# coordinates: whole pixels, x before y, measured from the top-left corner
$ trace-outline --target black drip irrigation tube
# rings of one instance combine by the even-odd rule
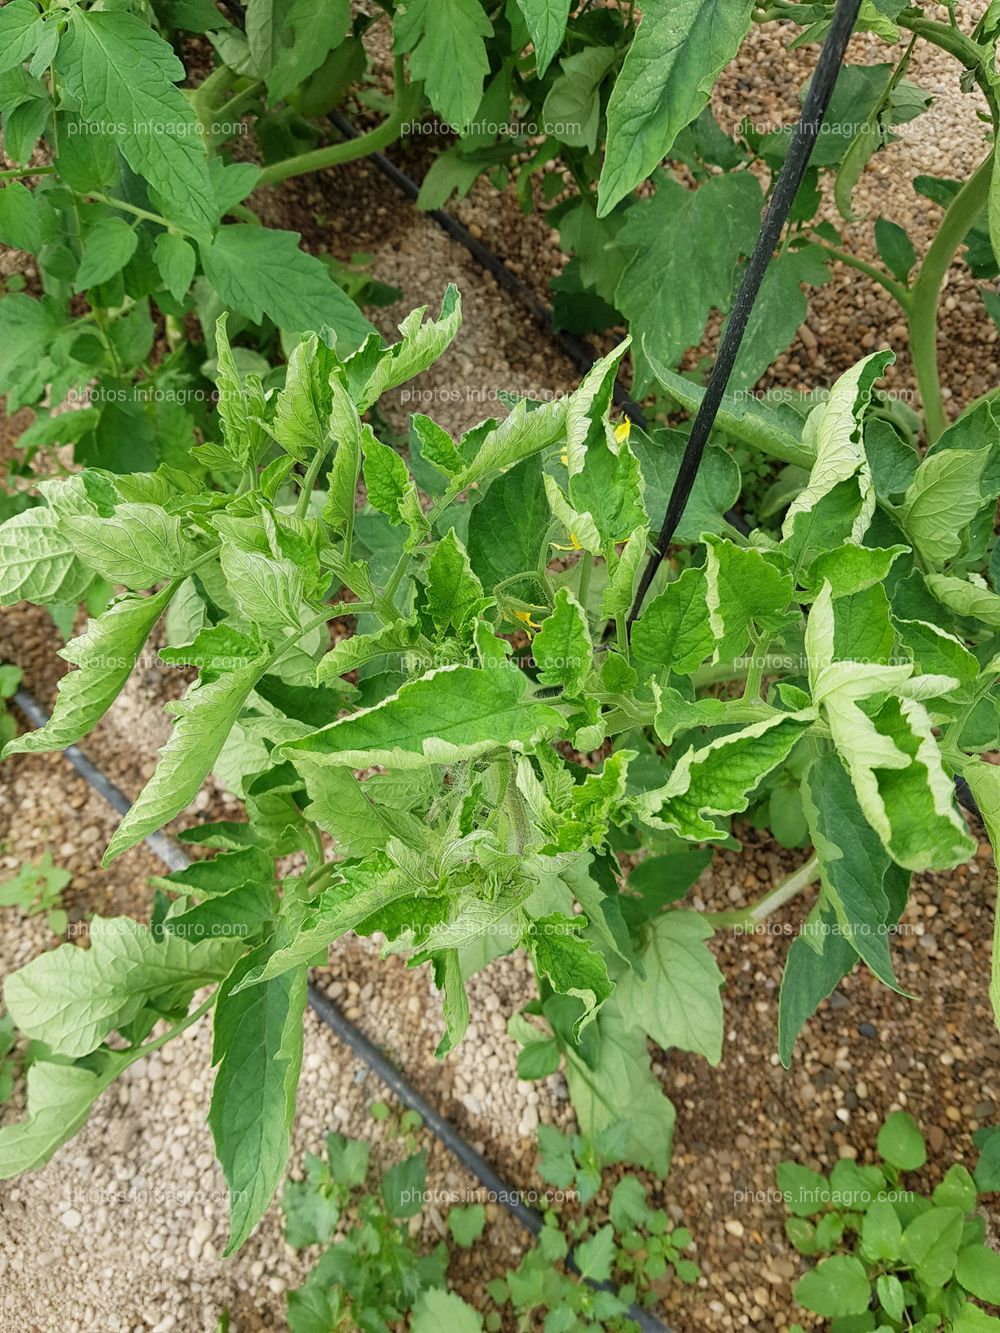
[[[456,1127],[440,1113],[416,1089],[371,1040],[347,1018],[337,1004],[311,981],[308,987],[309,1004],[322,1022],[380,1079],[397,1099],[418,1114],[433,1134],[455,1158],[523,1228],[536,1237],[545,1225],[541,1213],[523,1203],[520,1191],[503,1180],[482,1154],[466,1141]],[[123,817],[132,807],[127,795],[73,744],[62,752],[74,769],[111,806]],[[185,870],[193,861],[170,836],[156,831],[142,840],[171,871]],[[49,721],[49,715],[27,690],[20,688],[12,700],[33,726],[41,728]],[[670,1326],[634,1304],[627,1314],[645,1333],[674,1333]],[[613,1283],[582,1278],[592,1289],[618,1293]],[[571,1250],[566,1259],[567,1267],[582,1277]]]

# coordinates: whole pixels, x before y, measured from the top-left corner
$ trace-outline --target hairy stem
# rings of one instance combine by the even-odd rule
[[[878,267],[856,256],[814,239],[812,244],[815,244],[832,258],[864,274],[881,286],[905,309],[909,307],[910,295],[907,287],[894,279],[886,272]]]
[[[911,289],[908,315],[912,358],[923,405],[926,430],[929,442],[933,443],[948,426],[942,395],[937,350],[938,313],[944,281],[959,247],[988,200],[994,157],[992,151],[954,197],[923,260]]]

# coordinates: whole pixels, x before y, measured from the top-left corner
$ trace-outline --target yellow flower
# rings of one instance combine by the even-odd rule
[[[616,441],[620,443],[628,440],[630,436],[631,426],[631,420],[626,416],[614,427],[614,436]]]
[[[513,613],[514,618],[520,621],[530,629],[540,629],[540,623],[533,621],[531,617],[531,611],[527,610],[515,610]]]
[[[564,466],[568,466],[568,449],[563,449],[560,453],[560,461]]]
[[[581,551],[583,547],[574,533],[570,532],[570,545],[563,545],[556,543],[552,543],[553,549],[564,551],[572,551],[576,552]]]

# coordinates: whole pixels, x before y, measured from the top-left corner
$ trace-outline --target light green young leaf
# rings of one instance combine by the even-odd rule
[[[703,569],[693,567],[686,570],[660,594],[647,604],[633,627],[631,643],[633,664],[642,681],[658,676],[667,669],[680,675],[689,675],[700,666],[713,650],[715,639],[709,617],[707,580]]]
[[[435,546],[429,559],[427,571],[427,609],[438,631],[445,634],[450,629],[460,632],[466,628],[470,619],[477,615],[484,602],[482,585],[471,569],[468,553],[452,528]]]
[[[799,1280],[794,1289],[795,1299],[808,1309],[827,1318],[840,1318],[864,1313],[868,1309],[871,1293],[871,1287],[865,1267],[860,1260],[852,1255],[836,1255],[822,1261]]]
[[[331,375],[336,375],[337,357],[315,334],[297,344],[289,356],[284,385],[277,395],[272,429],[275,439],[298,462],[308,461],[317,449],[326,448],[332,425],[333,390],[331,386]]]
[[[448,432],[424,414],[416,413],[411,418],[411,427],[419,439],[421,456],[446,476],[450,478],[461,472],[464,464],[457,447]]]
[[[170,739],[161,751],[156,771],[116,830],[104,856],[105,865],[149,834],[170,822],[194,797],[214,764],[252,689],[267,668],[269,658],[262,656],[210,681],[192,686],[181,700],[167,705],[167,711],[176,718]]]
[[[562,686],[567,696],[579,693],[591,669],[593,651],[590,634],[584,610],[565,586],[557,591],[552,613],[544,621],[532,644],[532,654],[538,669],[539,683],[549,686]]]
[[[562,43],[567,21],[573,0],[516,0],[523,15],[535,52],[536,73],[539,78],[543,77],[549,65]]]
[[[948,449],[928,456],[919,465],[913,481],[903,498],[898,517],[913,546],[928,565],[940,566],[958,554],[961,549],[968,525],[985,504],[980,491],[980,483],[990,456],[989,449],[968,450]]]
[[[982,578],[974,574],[965,579],[958,576],[932,573],[926,576],[927,585],[935,596],[948,608],[958,615],[980,620],[991,629],[1000,630],[1000,597],[986,586]]]
[[[678,133],[699,115],[705,105],[718,74],[733,59],[750,27],[752,4],[747,0],[657,0],[647,4],[608,104],[607,148],[599,188],[598,216],[604,216],[651,173],[669,152]]]
[[[229,540],[223,540],[220,553],[220,563],[230,592],[242,618],[266,635],[300,627],[308,610],[303,600],[303,580],[301,570],[289,559],[272,557],[257,551],[244,550]]]
[[[385,654],[400,655],[413,648],[416,635],[415,627],[408,622],[398,621],[370,634],[353,635],[341,641],[317,663],[317,681],[321,685],[344,675]]]
[[[303,778],[310,803],[305,814],[336,840],[339,854],[346,858],[362,859],[384,849],[389,840],[394,838],[410,847],[422,846],[426,840],[426,828],[422,821],[404,810],[395,808],[382,798],[377,782],[373,787],[358,780],[349,767],[334,767],[304,752],[295,756],[295,768]]]
[[[383,353],[371,373],[366,375],[354,396],[359,412],[364,412],[375,403],[382,394],[416,376],[436,361],[452,342],[460,328],[462,319],[460,294],[454,284],[449,284],[444,296],[439,318],[424,321],[426,306],[413,310],[400,325],[401,340]]]
[[[563,723],[556,710],[527,698],[527,680],[521,672],[508,667],[486,669],[460,666],[440,668],[402,686],[398,693],[281,748],[293,762],[299,751],[325,756],[330,763],[360,768],[378,764],[391,768],[418,768],[429,764],[454,763],[505,746],[519,752],[554,733]]]
[[[90,949],[83,950],[70,943],[43,954],[7,977],[4,987],[4,1002],[22,1033],[45,1043],[56,1054],[74,1058],[93,1052],[110,1033],[130,1023],[153,996],[183,988],[192,992],[225,976],[243,948],[238,940],[205,940],[192,944],[168,934],[155,935],[149,928],[127,917],[109,919],[94,917],[90,924]]]
[[[409,73],[413,81],[423,81],[432,107],[458,132],[463,133],[479,108],[489,64],[484,38],[492,37],[493,27],[478,0],[406,0],[396,8],[394,23],[394,47],[397,53],[409,52]]]
[[[265,315],[289,333],[321,332],[328,325],[335,335],[338,352],[343,356],[360,346],[373,330],[355,304],[334,281],[321,261],[301,249],[299,234],[245,223],[221,226],[210,243],[200,245],[204,273],[224,304],[258,323]]]
[[[707,548],[705,569],[708,615],[716,646],[714,661],[730,662],[744,653],[753,632],[770,639],[781,627],[794,591],[794,582],[768,554],[705,534]]]
[[[234,993],[238,981],[272,951],[270,942],[242,958],[220,989],[214,1017],[213,1062],[218,1064],[208,1121],[230,1193],[230,1239],[225,1253],[232,1253],[243,1244],[265,1211],[286,1171],[303,1046],[302,1017],[307,998],[307,969],[304,965],[264,984]]]
[[[101,11],[76,8],[68,11],[68,21],[54,62],[61,88],[96,134],[112,134],[131,169],[151,184],[168,216],[185,227],[206,235],[215,225],[216,215],[204,141],[198,131],[195,111],[176,84],[186,77],[184,67],[171,48],[144,19],[122,9]]]
[[[873,548],[850,544],[846,544],[818,555],[810,564],[801,581],[801,587],[819,593],[825,581],[829,583],[834,598],[863,591],[877,584],[884,583],[896,559],[908,549],[903,544],[885,548]]]
[[[602,599],[602,615],[611,618],[628,613],[632,604],[635,581],[645,555],[649,533],[648,528],[644,526],[635,530],[630,536],[613,569]]]
[[[136,250],[138,242],[137,233],[123,219],[111,217],[100,220],[84,234],[81,260],[74,282],[74,290],[79,293],[106,281],[121,270],[129,262]]]
[[[77,557],[74,547],[54,512],[50,508],[34,507],[14,516],[0,526],[0,605],[12,605],[23,600],[39,604],[72,604],[78,602],[92,581],[93,574]]]
[[[110,582],[134,589],[143,589],[163,580],[183,578],[198,560],[199,551],[195,543],[184,535],[180,518],[153,504],[127,503],[118,505],[111,516],[79,515],[64,519],[62,526],[69,536],[78,557]]]
[[[433,1288],[422,1291],[411,1311],[410,1333],[482,1333],[483,1323],[480,1315],[454,1292],[440,1288]]]
[[[244,384],[230,345],[227,328],[228,312],[223,312],[216,321],[215,336],[217,360],[216,385],[218,394],[217,409],[223,428],[224,447],[231,458],[242,468],[248,467],[255,461],[264,438],[263,429],[254,418],[263,416],[265,405],[258,381]]]
[[[504,420],[484,437],[476,454],[452,483],[452,489],[464,489],[487,478],[490,474],[505,471],[524,459],[554,445],[564,438],[567,418],[567,399],[555,399],[529,411],[527,401],[521,400]]]
[[[633,970],[626,971],[617,983],[619,1005],[624,1013],[664,1049],[677,1048],[701,1054],[714,1066],[721,1059],[723,1038],[723,1011],[720,990],[724,979],[706,942],[712,935],[712,929],[698,913],[674,909],[655,918],[640,956],[646,973],[643,980]]]
[[[961,1242],[964,1219],[963,1211],[957,1207],[934,1207],[910,1221],[905,1229],[900,1257],[912,1268],[915,1276],[921,1283],[932,1288],[944,1286],[953,1275]]]
[[[401,523],[400,504],[405,495],[410,479],[406,462],[393,448],[381,442],[371,433],[365,436],[364,449],[364,476],[369,503],[395,523]]]
[[[551,474],[545,473],[543,479],[545,493],[553,517],[561,523],[571,543],[591,555],[598,555],[602,550],[601,535],[591,514],[574,509]]]
[[[327,480],[327,495],[322,516],[335,532],[345,534],[351,530],[354,519],[358,479],[361,473],[363,448],[375,437],[369,425],[362,426],[357,409],[340,378],[335,375],[330,380],[332,403],[330,419],[330,432],[336,442],[336,449]]]
[[[644,483],[638,460],[625,440],[618,444],[614,450],[602,439],[590,441],[585,452],[582,468],[569,477],[569,497],[574,508],[591,514],[600,536],[602,550],[627,539],[637,527],[648,525],[649,520],[643,501]]]
[[[149,635],[168,605],[176,589],[176,584],[170,584],[151,597],[129,596],[115,602],[101,615],[89,621],[84,633],[67,644],[59,654],[78,669],[60,678],[55,706],[48,724],[9,742],[2,754],[42,752],[66,748],[88,734],[115,700],[128,679]]]
[[[302,84],[323,64],[330,52],[338,48],[350,31],[351,19],[350,0],[291,0],[290,4],[276,6],[283,20],[278,43],[271,60],[262,65],[271,101],[280,101]]]
[[[710,816],[728,816],[746,809],[753,791],[768,773],[785,761],[796,743],[813,722],[811,713],[778,715],[713,740],[699,749],[690,748],[679,761],[665,786],[638,797],[638,809],[641,817],[655,827],[672,829],[684,838],[693,841],[714,840],[722,835]]]
[[[7,1179],[44,1165],[63,1144],[73,1137],[86,1121],[94,1104],[102,1093],[124,1069],[141,1057],[141,1053],[103,1049],[98,1056],[92,1056],[86,1066],[53,1062],[42,1059],[33,1061],[27,1072],[27,1114],[25,1119],[0,1127],[0,1179]]]

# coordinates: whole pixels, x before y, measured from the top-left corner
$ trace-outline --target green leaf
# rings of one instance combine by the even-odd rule
[[[522,13],[535,51],[536,74],[539,78],[543,77],[553,58],[562,44],[572,0],[516,0]]]
[[[861,1247],[865,1258],[871,1262],[890,1262],[896,1260],[899,1256],[902,1237],[902,1226],[891,1201],[877,1199],[870,1206],[864,1217],[861,1234]]]
[[[440,1288],[432,1288],[421,1292],[412,1309],[410,1316],[410,1333],[482,1333],[483,1323],[480,1315],[454,1292]],[[454,1215],[454,1208],[449,1215],[449,1223]]]
[[[908,1262],[920,1282],[930,1287],[941,1287],[953,1276],[962,1235],[964,1216],[961,1209],[953,1207],[933,1207],[909,1223],[904,1231],[901,1258]]]
[[[292,0],[287,6],[276,6],[283,20],[278,34],[279,40],[269,59],[259,64],[265,76],[270,99],[275,102],[284,99],[321,67],[330,53],[338,48],[351,31],[350,0]],[[252,4],[248,13],[247,33],[250,37],[249,15],[253,8]]]
[[[618,983],[618,1002],[631,1021],[645,1030],[661,1048],[680,1048],[702,1054],[713,1066],[721,1060],[723,1036],[723,1013],[720,989],[724,979],[706,943],[713,930],[697,913],[674,909],[655,919],[640,956],[646,975],[641,981],[633,970],[625,973]]]
[[[182,302],[185,298],[194,276],[197,261],[196,252],[189,242],[179,235],[168,232],[161,232],[154,244],[153,250],[154,260],[164,284],[176,301]]]
[[[232,1253],[243,1244],[262,1216],[285,1175],[303,1047],[302,1018],[307,999],[307,970],[303,965],[264,984],[238,992],[233,987],[272,950],[270,942],[241,959],[221,988],[215,1009],[213,1036],[213,1063],[218,1065],[208,1118],[220,1164],[230,1192],[230,1239],[225,1253]]]
[[[827,754],[814,761],[802,789],[812,838],[819,858],[823,883],[845,939],[885,985],[898,989],[888,948],[889,933],[895,924],[882,883],[889,869],[889,858],[879,840],[866,823],[845,770],[835,755]]]
[[[493,35],[493,27],[478,0],[407,0],[396,9],[394,24],[394,46],[397,53],[409,52],[409,72],[412,80],[424,82],[427,95],[434,109],[459,133],[465,132],[482,99],[484,81],[490,67],[484,39]]]
[[[754,633],[767,640],[781,629],[794,591],[794,582],[766,553],[706,535],[706,598],[710,623],[716,643],[714,661],[729,662],[742,655]]]
[[[926,575],[926,583],[934,595],[948,608],[958,615],[980,620],[991,629],[1000,630],[1000,597],[988,588],[982,578],[974,574],[965,579],[958,576],[932,573]]]
[[[750,26],[752,5],[746,0],[658,0],[646,6],[608,104],[607,144],[599,188],[598,215],[604,216],[650,174],[669,152],[678,133],[695,119],[706,105],[717,76],[735,55]]]
[[[836,381],[825,404],[818,411],[818,418],[814,427],[815,457],[808,484],[792,502],[783,521],[782,531],[786,539],[794,534],[798,515],[810,512],[841,483],[856,478],[862,505],[849,533],[850,541],[860,543],[870,525],[876,502],[874,485],[863,442],[863,418],[871,400],[874,385],[894,359],[890,350],[873,353],[859,362]]]
[[[451,484],[453,489],[464,488],[482,481],[492,473],[505,471],[524,459],[561,441],[565,434],[569,400],[557,399],[530,410],[526,400],[520,400],[506,418],[483,438],[474,457]]]
[[[882,1308],[889,1317],[901,1323],[903,1319],[906,1306],[905,1293],[901,1282],[894,1274],[880,1274],[876,1280],[876,1291]]]
[[[980,759],[967,762],[963,770],[963,774],[978,805],[994,851],[995,863],[1000,866],[997,850],[1000,846],[1000,768]],[[1000,885],[995,910],[993,944],[989,993],[996,1024],[1000,1027]],[[995,1188],[1000,1188],[999,1178]],[[1000,1145],[1000,1133],[997,1138]]]
[[[32,54],[41,38],[44,26],[38,8],[28,0],[10,0],[0,11],[0,73],[5,73],[22,64]]]
[[[463,1249],[469,1249],[483,1233],[486,1223],[485,1208],[480,1203],[464,1207],[453,1207],[449,1210],[447,1218],[449,1229],[455,1242]]]
[[[858,957],[851,943],[838,926],[833,909],[820,907],[811,912],[800,933],[793,940],[787,956],[779,994],[778,1039],[779,1056],[784,1067],[789,1067],[794,1044],[803,1027],[844,976],[854,969]]]
[[[391,1216],[402,1219],[416,1216],[421,1210],[425,1200],[427,1177],[427,1152],[423,1149],[394,1166],[383,1175],[381,1189],[383,1201]]]
[[[552,613],[544,621],[532,644],[532,654],[538,669],[539,683],[549,686],[561,686],[567,695],[579,694],[590,671],[593,653],[590,634],[584,610],[565,586],[557,591]]]
[[[643,358],[667,366],[676,365],[686,349],[700,343],[711,309],[729,310],[740,257],[750,251],[759,228],[762,199],[759,185],[749,173],[741,172],[713,177],[693,191],[668,178],[660,181],[654,198],[634,203],[615,239],[629,257],[615,294],[615,304],[628,321]],[[690,237],[698,236],[699,263],[690,262]]]
[[[382,353],[371,370],[365,372],[355,392],[351,378],[352,393],[359,411],[363,412],[373,405],[383,393],[401,385],[426,369],[444,352],[456,336],[462,321],[461,298],[457,288],[449,283],[443,298],[439,319],[423,320],[428,307],[420,307],[411,312],[400,325],[401,340]],[[363,370],[369,365],[364,355],[359,360]],[[349,362],[349,378],[354,366]]]
[[[556,1072],[561,1062],[561,1054],[555,1039],[528,1042],[519,1052],[517,1062],[518,1077],[526,1081],[544,1078]]]
[[[128,679],[151,632],[170,602],[176,587],[172,584],[150,597],[127,597],[115,602],[101,616],[90,620],[84,633],[63,648],[59,655],[79,669],[63,676],[59,682],[57,700],[50,720],[41,728],[10,741],[3,754],[33,753],[67,748],[88,734],[115,700]]]
[[[952,1326],[952,1333],[1000,1333],[1000,1319],[990,1315],[970,1303],[966,1303],[960,1307],[955,1316]]]
[[[609,46],[587,46],[583,50],[561,57],[560,74],[553,81],[542,107],[542,117],[545,125],[554,127],[556,138],[571,147],[585,149],[592,153],[596,150],[601,110],[601,85],[615,61],[616,55],[614,48]]]
[[[53,510],[36,506],[14,516],[0,526],[0,605],[12,605],[22,600],[40,604],[74,604],[80,600],[92,580],[92,574],[77,557],[75,550]]]
[[[41,247],[41,225],[36,201],[32,192],[20,181],[10,179],[0,190],[0,240],[6,245],[35,254]],[[6,14],[12,6],[7,4],[0,14]]]
[[[627,1121],[627,1136],[622,1158],[663,1175],[668,1171],[675,1112],[650,1067],[650,1058],[645,1036],[640,1029],[626,1025],[613,1000],[605,1004],[596,1021],[598,1040],[596,1057],[589,1064],[573,1049],[567,1049],[565,1073],[572,1103],[582,1134],[592,1138],[604,1130],[623,1121]]]
[[[898,281],[906,283],[917,258],[916,252],[910,237],[903,227],[880,216],[876,221],[874,231],[876,247],[880,258],[889,270]]]
[[[811,1217],[821,1212],[831,1200],[830,1186],[821,1174],[792,1161],[786,1161],[779,1164],[776,1170],[777,1183],[782,1193],[785,1206],[794,1217],[801,1218]]]
[[[966,1216],[975,1211],[977,1200],[977,1188],[975,1180],[966,1168],[960,1164],[953,1164],[933,1191],[932,1200],[936,1206],[959,1206]]]
[[[1000,1304],[1000,1254],[983,1244],[976,1244],[965,1247],[960,1251],[955,1271],[955,1275],[959,1283],[972,1295],[995,1306]]]
[[[840,1318],[864,1313],[868,1308],[871,1292],[869,1280],[863,1264],[854,1256],[838,1255],[824,1260],[799,1280],[794,1289],[795,1299],[809,1310],[828,1318]]]
[[[576,1035],[595,1019],[598,1011],[613,990],[603,955],[578,933],[587,919],[566,917],[556,913],[534,919],[530,924],[524,942],[534,960],[538,973],[545,978],[557,993],[577,997],[583,1002],[583,1010],[573,1026]]]
[[[378,782],[359,782],[349,767],[334,767],[303,752],[295,755],[295,767],[304,780],[310,803],[305,813],[336,840],[339,852],[345,857],[361,859],[384,849],[390,839],[395,838],[410,846],[420,846],[424,839],[424,825],[414,816],[389,804],[382,796]]]
[[[540,459],[533,457],[525,460],[492,482],[484,497],[473,509],[469,519],[468,548],[472,567],[485,588],[495,588],[497,584],[523,573],[526,579],[509,584],[510,592],[535,599],[540,594],[536,580],[540,551],[541,537],[549,518],[549,507],[543,482]]]
[[[61,39],[55,65],[63,95],[68,95],[94,134],[113,136],[131,169],[151,184],[168,216],[185,227],[207,234],[215,224],[216,217],[205,147],[191,103],[175,85],[187,76],[183,66],[169,45],[142,18],[123,10],[101,11],[76,9],[69,11],[66,30]],[[120,76],[123,69],[130,71],[127,79]]]
[[[581,1274],[584,1278],[597,1282],[609,1281],[616,1252],[614,1228],[609,1222],[587,1240],[577,1245],[574,1251],[574,1258]]]
[[[390,768],[413,768],[468,759],[504,745],[518,752],[560,729],[561,716],[547,705],[526,699],[527,680],[520,671],[507,667],[483,669],[462,666],[441,668],[403,686],[397,694],[281,748],[292,761],[300,751],[324,756],[327,762],[354,767],[382,764]]]
[[[820,246],[808,245],[799,249],[783,251],[772,259],[751,312],[729,383],[729,391],[737,396],[751,388],[795,338],[799,327],[806,322],[809,307],[802,285],[820,285],[831,277],[829,261]]]
[[[137,233],[123,219],[111,217],[102,219],[84,233],[81,261],[74,282],[74,290],[79,293],[106,281],[122,270],[135,253],[138,243]]]
[[[265,315],[288,333],[311,333],[329,327],[336,336],[337,350],[342,356],[360,346],[373,329],[355,305],[335,282],[319,259],[302,251],[298,233],[247,224],[221,226],[211,241],[200,246],[204,273],[224,304],[258,323]]]
[[[199,552],[195,544],[184,535],[180,518],[153,504],[127,503],[119,505],[109,517],[83,514],[66,518],[62,526],[68,533],[78,557],[110,582],[142,590],[162,580],[182,578],[198,560]]]
[[[90,924],[90,949],[83,950],[70,943],[43,954],[7,977],[4,987],[4,1002],[21,1032],[44,1043],[57,1054],[73,1058],[95,1051],[109,1034],[128,1025],[153,998],[183,988],[188,994],[225,976],[243,947],[238,940],[208,940],[192,944],[168,934],[156,935],[146,926],[125,917],[110,919],[94,917]]]
[[[392,448],[382,443],[372,434],[367,434],[364,445],[364,476],[369,503],[395,523],[401,523],[400,506],[410,482],[409,471],[403,458]]]
[[[739,466],[729,451],[714,443],[708,443],[694,485],[675,533],[676,542],[699,542],[704,532],[721,534],[731,530],[724,516],[737,500],[742,485]],[[649,514],[657,518],[665,513],[687,440],[680,431],[659,429],[648,435],[633,426],[629,440],[639,461],[645,484],[645,504]]]
[[[289,357],[284,384],[277,396],[272,429],[276,440],[292,457],[301,462],[309,460],[317,449],[326,448],[335,421],[339,439],[341,430],[353,438],[359,429],[357,415],[349,401],[346,418],[342,415],[344,394],[336,371],[337,359],[335,354],[314,335],[297,343]],[[337,374],[337,412],[332,420],[335,390],[330,381],[333,374]]]
[[[140,1053],[102,1049],[99,1054],[91,1056],[86,1066],[53,1062],[42,1059],[35,1060],[27,1070],[27,1114],[24,1120],[0,1127],[0,1179],[7,1179],[41,1166],[50,1159],[60,1146],[73,1137],[86,1121],[93,1106],[103,1092],[123,1070],[140,1057]]]
[[[428,562],[427,575],[427,609],[437,630],[443,634],[452,628],[460,634],[484,605],[483,587],[471,568],[468,553],[452,528],[436,545]]]
[[[633,664],[642,681],[657,676],[667,669],[679,675],[689,675],[699,667],[713,650],[715,639],[709,618],[707,602],[707,583],[704,571],[699,568],[688,568],[660,594],[646,605],[634,626],[631,639]]]
[[[223,540],[220,552],[220,564],[236,608],[244,620],[267,635],[277,635],[280,631],[300,627],[303,622],[303,578],[301,570],[291,559],[275,558],[258,551],[245,550],[228,540]]]
[[[908,550],[903,544],[885,548],[873,548],[851,544],[845,544],[833,550],[823,552],[812,561],[800,581],[803,588],[818,593],[826,581],[830,584],[831,594],[835,598],[866,590],[874,585],[884,583],[896,559]]]
[[[940,566],[958,554],[962,547],[968,525],[983,507],[985,497],[980,492],[980,482],[990,457],[989,449],[947,449],[923,458],[899,508],[898,518],[917,552],[926,564]]]
[[[926,1162],[927,1156],[924,1139],[914,1118],[908,1112],[898,1111],[889,1115],[879,1131],[877,1141],[878,1152],[883,1159],[901,1171],[919,1170]]]
[[[752,724],[737,731],[714,739],[700,749],[690,748],[678,762],[665,785],[638,798],[637,806],[640,816],[654,827],[671,829],[690,841],[714,840],[722,836],[718,827],[708,816],[730,815],[746,809],[752,792],[768,773],[785,761],[798,740],[810,726],[811,718],[805,714],[784,714]]]
[[[420,413],[412,414],[410,425],[419,442],[421,456],[447,477],[450,478],[460,473],[464,465],[463,459],[450,435],[430,418]]]
[[[113,835],[104,858],[105,865],[149,834],[170,822],[195,796],[219,755],[254,685],[267,668],[268,659],[262,656],[208,681],[191,687],[182,699],[166,706],[176,720],[170,738],[160,753],[156,771]]]

